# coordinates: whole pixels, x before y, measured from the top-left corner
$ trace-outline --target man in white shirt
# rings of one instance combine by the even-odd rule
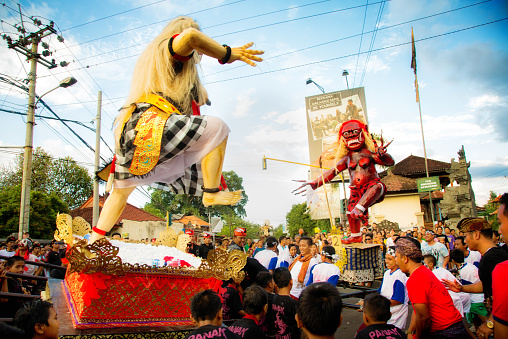
[[[253,257],[257,260],[268,270],[269,270],[271,274],[276,267],[278,257],[276,252],[277,250],[277,245],[278,243],[275,237],[268,237],[265,242],[266,246],[266,249],[260,251]]]
[[[431,255],[435,257],[437,261],[436,267],[442,267],[446,269],[449,261],[449,252],[445,245],[439,242],[435,242],[435,233],[431,230],[426,230],[424,237],[426,242],[422,242],[421,246],[421,250],[423,255]]]

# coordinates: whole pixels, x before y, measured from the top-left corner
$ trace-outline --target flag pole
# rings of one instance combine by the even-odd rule
[[[416,100],[418,102],[420,122],[422,138],[423,147],[425,162],[426,176],[429,177],[428,162],[425,143],[423,124],[421,109],[421,103],[420,99],[418,82],[417,77],[416,51],[413,31],[412,27],[412,56],[411,67],[413,68],[415,75]],[[434,226],[435,218],[432,198],[432,190],[429,193],[429,199],[431,214],[431,218]]]

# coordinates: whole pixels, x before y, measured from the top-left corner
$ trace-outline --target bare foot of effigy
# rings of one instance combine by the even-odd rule
[[[237,191],[231,192],[222,191],[215,193],[203,193],[202,201],[204,206],[221,205],[235,205],[242,197],[241,190]]]

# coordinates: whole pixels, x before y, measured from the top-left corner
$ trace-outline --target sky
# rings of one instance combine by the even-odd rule
[[[45,25],[52,21],[65,42],[59,42],[55,34],[43,39],[56,62],[67,61],[69,66],[50,69],[38,64],[36,93],[40,95],[53,88],[65,77],[74,76],[79,83],[66,89],[57,89],[43,98],[60,118],[78,121],[93,129],[97,110],[98,91],[102,91],[102,111],[101,134],[105,141],[100,148],[102,158],[111,159],[113,144],[112,123],[129,90],[131,74],[138,55],[171,19],[179,15],[189,15],[199,23],[203,32],[222,44],[239,46],[252,41],[255,49],[265,50],[264,59],[256,68],[239,63],[220,65],[215,59],[204,56],[200,66],[201,77],[213,105],[202,108],[202,114],[218,116],[231,128],[223,170],[233,170],[244,179],[243,184],[249,199],[246,208],[248,220],[257,223],[283,224],[292,205],[304,202],[305,198],[291,193],[298,185],[291,180],[307,179],[308,167],[268,160],[267,170],[262,169],[262,156],[303,163],[309,163],[305,103],[305,97],[322,93],[314,84],[305,85],[308,77],[329,92],[364,86],[370,130],[394,140],[387,150],[397,162],[411,155],[423,156],[418,104],[415,100],[414,74],[411,68],[411,26],[415,35],[422,112],[427,154],[429,158],[449,162],[464,144],[478,206],[486,204],[490,190],[500,193],[508,192],[508,93],[508,6],[506,1],[432,0],[413,1],[393,0],[350,1],[186,0],[113,0],[65,1],[19,1],[26,29],[34,33],[38,28],[29,22],[32,15]],[[0,111],[5,125],[0,135],[0,164],[8,167],[17,149],[1,147],[25,145],[25,117],[1,111],[27,112],[27,94],[15,87],[0,81]],[[40,146],[56,157],[70,156],[93,172],[94,154],[59,121],[36,118],[33,140],[34,147]],[[0,76],[18,80],[26,79],[30,68],[24,56],[7,48],[6,41],[0,41]],[[0,7],[1,31],[16,39],[14,24],[21,23],[17,2],[4,0],[6,6]],[[69,126],[94,149],[95,132],[69,121]],[[128,202],[141,207],[148,201],[145,187],[135,191]],[[51,116],[50,112],[39,105],[35,114]],[[342,70],[348,70],[347,83]]]

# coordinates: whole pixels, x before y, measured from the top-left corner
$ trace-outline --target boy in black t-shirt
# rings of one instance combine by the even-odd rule
[[[338,289],[327,282],[321,282],[312,284],[304,289],[300,296],[299,301],[296,318],[298,325],[303,331],[309,339],[313,339],[317,338],[324,339],[334,339],[334,335],[341,323],[342,319],[342,301]]]
[[[404,331],[391,324],[387,324],[387,321],[391,318],[390,307],[390,300],[378,293],[368,295],[364,300],[363,311],[363,320],[366,327],[356,335],[355,339],[370,339],[374,338],[379,339],[402,339],[407,337]]]
[[[229,320],[240,319],[245,315],[245,311],[243,310],[242,297],[240,291],[240,284],[238,284],[232,279],[231,279],[225,283],[227,283],[226,287],[221,288],[220,292],[220,296],[222,301],[223,317],[224,320]]]
[[[59,328],[60,324],[56,311],[51,303],[43,300],[35,300],[30,303],[25,305],[15,316],[14,321],[14,325],[24,331],[24,335],[22,338],[55,339],[58,339]]]
[[[278,294],[275,295],[272,302],[272,308],[274,319],[274,323],[276,334],[276,339],[289,339],[300,338],[301,332],[298,326],[295,318],[298,302],[291,297],[290,293],[293,283],[290,271],[285,267],[281,267],[274,270],[273,277],[274,282],[278,289]]]
[[[266,314],[268,306],[268,301],[266,291],[259,286],[253,285],[245,290],[243,298],[243,303],[246,314],[243,319],[238,320],[228,327],[231,332],[235,333],[240,337],[246,339],[266,339],[268,338],[259,327],[259,322]]]
[[[274,283],[272,275],[269,271],[264,271],[257,274],[255,284],[263,288],[267,292],[268,302],[268,309],[265,317],[261,319],[259,325],[262,331],[270,337],[275,337],[274,316],[272,306],[274,295],[273,293],[274,289]]]
[[[221,327],[222,321],[222,304],[219,296],[211,290],[206,290],[198,293],[191,298],[191,320],[197,324],[199,328],[193,331],[185,337],[185,339],[206,338],[212,339],[217,338],[227,338],[229,339],[238,338],[235,334],[231,333],[226,327]]]

